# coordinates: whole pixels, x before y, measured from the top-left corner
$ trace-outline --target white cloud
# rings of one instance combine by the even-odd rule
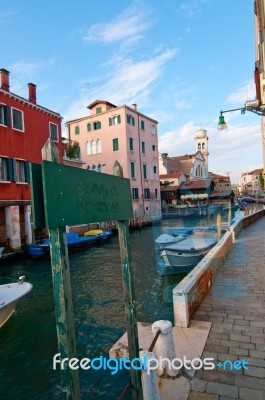
[[[204,6],[207,5],[207,4],[209,0],[186,0],[185,3],[183,3],[179,6],[178,11],[178,13],[182,14],[190,18],[195,18],[199,16],[202,12]]]
[[[229,173],[231,177],[231,182],[237,182],[240,178],[242,172],[251,170],[259,167],[262,163],[262,143],[260,123],[258,122],[247,125],[231,125],[228,130],[219,132],[216,128],[206,128],[209,139],[208,143],[209,157],[209,170],[216,173],[223,174]],[[172,157],[187,154],[193,154],[196,150],[195,142],[194,138],[197,130],[202,128],[193,122],[189,122],[178,129],[164,133],[159,139],[159,151],[165,153]]]
[[[131,6],[126,9],[119,15],[111,21],[106,23],[101,23],[92,25],[87,32],[84,38],[85,43],[98,42],[107,43],[107,44],[115,42],[124,41],[131,45],[131,44],[137,42],[141,38],[144,31],[145,31],[150,27],[152,19],[150,16],[150,11],[147,10],[142,2],[134,2]]]
[[[227,104],[236,105],[240,104],[243,108],[245,101],[252,99],[251,100],[255,99],[256,94],[255,91],[255,86],[253,80],[250,80],[245,82],[232,93],[227,97],[226,102]]]

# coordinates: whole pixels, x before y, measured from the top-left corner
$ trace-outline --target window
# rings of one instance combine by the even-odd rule
[[[198,150],[201,150],[201,144],[199,142],[198,146]]]
[[[152,134],[156,134],[156,127],[157,126],[153,125],[152,124],[151,129]]]
[[[0,125],[10,126],[10,108],[7,106],[3,104],[0,104]]]
[[[144,188],[144,198],[146,199],[150,199],[150,189],[148,188]]]
[[[96,130],[101,129],[101,123],[100,121],[97,121],[87,124],[87,131],[92,131]]]
[[[80,130],[79,126],[76,126],[75,129],[75,135],[76,135],[80,134]]]
[[[141,145],[142,149],[142,153],[145,153],[145,142],[142,142]]]
[[[135,121],[134,117],[129,114],[127,114],[127,123],[133,125],[134,126],[135,125]]]
[[[137,199],[139,199],[139,192],[138,188],[134,187],[136,188],[132,188],[132,198],[136,200]]]
[[[23,112],[17,109],[12,108],[12,127],[17,130],[22,131],[24,131],[24,125],[23,116]]]
[[[135,162],[131,162],[131,178],[134,179],[135,177]]]
[[[118,151],[119,149],[118,138],[114,138],[113,141],[113,151]]]
[[[158,189],[155,189],[155,199],[159,198],[158,197]]]
[[[29,182],[29,163],[22,160],[14,160],[15,165],[14,163],[15,181],[18,182]]]
[[[91,153],[91,144],[92,143],[88,142],[86,144],[86,151],[87,155],[90,155]]]
[[[205,148],[205,143],[202,143],[202,150],[206,149]]]
[[[134,143],[133,138],[129,138],[129,147],[130,151],[133,151],[134,149]]]
[[[1,157],[0,158],[0,181],[7,181],[8,179],[8,175],[7,170],[8,172],[7,163],[7,158]]]
[[[147,179],[147,165],[145,164],[143,164],[143,178],[146,179]]]
[[[101,153],[101,140],[99,139],[97,139],[96,144],[96,153]]]
[[[91,145],[91,154],[96,154],[96,141],[94,140],[92,140]]]
[[[102,107],[97,107],[96,110],[96,114],[98,114],[102,112]]]
[[[152,145],[152,150],[155,151],[156,150],[156,146],[154,145]]]
[[[144,130],[145,130],[145,121],[141,120],[141,129]]]
[[[157,167],[155,166],[153,166],[153,172],[155,175],[157,171]]]
[[[50,123],[50,138],[55,141],[58,141],[58,126],[56,124]]]
[[[114,116],[109,118],[109,126],[119,124],[121,123],[121,119],[120,115],[116,115],[118,116]]]

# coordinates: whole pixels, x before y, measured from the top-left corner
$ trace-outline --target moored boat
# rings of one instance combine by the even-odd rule
[[[29,292],[30,292],[33,286],[29,283],[24,281],[25,277],[21,276],[18,282],[8,284],[0,285],[0,329],[4,325],[14,312],[17,304],[19,300],[23,297]]]
[[[176,272],[182,273],[183,272],[188,272],[198,264],[201,260],[217,242],[217,238],[213,236],[214,237],[206,237],[200,236],[192,235],[184,240],[178,243],[167,246],[164,249],[161,253],[163,259],[166,266],[172,268]]]
[[[92,231],[88,231],[82,236],[77,233],[66,233],[67,244],[69,251],[75,251],[88,245],[98,243],[102,241],[107,240],[112,235],[112,231],[94,230]],[[32,244],[26,247],[26,251],[30,256],[34,257],[38,257],[49,256],[50,252],[50,239],[46,239],[46,240],[38,244]]]

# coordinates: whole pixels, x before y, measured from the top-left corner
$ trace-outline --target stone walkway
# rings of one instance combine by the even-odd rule
[[[187,400],[230,400],[234,399],[247,400],[265,400],[265,257],[265,219],[264,217],[241,232],[236,241],[222,268],[215,278],[213,287],[192,319],[203,321],[210,321],[212,324],[202,357],[213,357],[216,364],[228,360],[234,361],[241,360],[248,362],[247,369],[242,368],[231,371],[228,365],[218,367],[214,370],[198,370],[192,382],[192,389]]]

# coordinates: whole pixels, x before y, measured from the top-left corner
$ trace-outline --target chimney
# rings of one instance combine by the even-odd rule
[[[135,104],[132,104],[132,109],[136,111],[137,111],[137,104],[133,103]]]
[[[5,70],[6,69],[2,69],[0,70],[1,76],[1,89],[5,90],[5,91],[9,92],[9,71]]]
[[[29,101],[34,104],[36,104],[36,85],[32,83],[28,83],[29,93]]]

